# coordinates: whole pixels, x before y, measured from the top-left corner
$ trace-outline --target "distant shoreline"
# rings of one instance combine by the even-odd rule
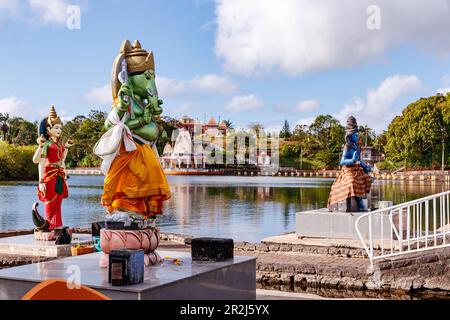
[[[340,170],[299,170],[292,168],[285,168],[281,167],[278,171],[266,172],[253,169],[187,169],[165,170],[166,175],[203,176],[243,176],[288,177],[304,177],[327,178],[336,178]],[[412,170],[410,171],[402,171],[398,172],[386,171],[380,171],[379,173],[373,174],[373,177],[379,180],[392,180],[441,181],[450,182],[450,170],[443,171],[437,170]],[[76,168],[74,169],[67,169],[66,171],[68,175],[102,175],[102,174],[99,168]]]

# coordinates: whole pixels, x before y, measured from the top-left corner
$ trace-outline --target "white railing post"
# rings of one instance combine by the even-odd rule
[[[410,210],[410,206],[407,207],[406,215],[407,213],[406,222],[407,224],[406,229],[407,235],[406,233],[407,242],[407,246],[409,251],[410,249],[410,214],[411,214]]]
[[[429,201],[426,201],[425,204],[425,239],[426,239],[425,244],[425,248],[429,247],[428,246],[429,228]]]
[[[433,225],[434,245],[435,247],[437,244],[437,236],[436,231],[437,231],[436,214],[436,198],[433,198]]]
[[[366,213],[357,218],[355,226],[359,238],[370,260],[370,264],[373,271],[374,260],[380,259],[388,257],[449,246],[450,246],[445,236],[450,235],[450,190],[442,193],[433,195],[412,201]],[[388,213],[390,246],[390,251],[386,253],[385,246],[385,238],[384,231],[386,228],[383,217]],[[368,231],[369,239],[363,237],[360,231],[360,225],[364,219],[366,222],[364,229],[368,227]],[[375,240],[381,240],[381,254],[376,256],[374,253],[375,249],[374,244]],[[380,217],[381,220],[379,224],[373,224],[372,217]],[[398,231],[394,219],[394,215],[398,215]],[[403,225],[403,214],[406,214],[406,229]],[[394,237],[397,237],[398,249],[395,248]],[[437,239],[441,234],[443,239],[439,245]],[[428,246],[429,240],[434,241],[433,245]],[[432,226],[430,226],[430,215],[433,220]],[[430,227],[433,227],[433,233],[429,232]],[[425,223],[425,232],[423,232],[423,223]],[[411,241],[417,245],[411,246]],[[437,203],[437,199],[439,199],[439,209]],[[430,211],[430,202],[433,208]],[[380,234],[380,239],[375,238]],[[406,232],[406,240],[403,234]],[[437,211],[440,209],[438,218]],[[437,218],[441,219],[438,224]],[[373,228],[379,228],[379,231]],[[421,217],[425,214],[425,218]]]

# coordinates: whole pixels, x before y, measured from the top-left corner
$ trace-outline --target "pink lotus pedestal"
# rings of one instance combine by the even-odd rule
[[[100,229],[100,245],[103,251],[99,262],[99,266],[105,268],[109,266],[109,254],[111,250],[119,250],[123,249],[136,250],[140,249],[144,250],[144,260],[145,266],[155,265],[156,263],[163,262],[161,258],[155,251],[159,244],[160,238],[159,230],[157,228],[155,231],[147,230],[114,230]]]

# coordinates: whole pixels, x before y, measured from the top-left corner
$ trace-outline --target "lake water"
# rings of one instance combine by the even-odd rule
[[[172,192],[172,198],[165,203],[165,211],[163,216],[158,217],[158,224],[164,232],[201,236],[228,237],[238,241],[258,242],[266,237],[295,231],[295,213],[299,211],[325,207],[333,179],[315,178],[273,177],[198,176],[168,176]],[[89,227],[92,222],[101,220],[104,214],[104,209],[99,203],[102,190],[103,176],[78,176],[72,175],[69,180],[69,198],[63,201],[63,221],[65,225],[72,226]],[[33,229],[31,218],[31,206],[37,199],[35,182],[0,183],[0,231],[15,229]],[[395,204],[411,200],[450,189],[450,185],[428,182],[422,182],[376,181],[372,188],[372,200],[391,200]],[[39,208],[43,213],[43,203]]]

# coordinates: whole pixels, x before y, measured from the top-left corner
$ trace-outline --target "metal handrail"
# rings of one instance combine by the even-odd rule
[[[446,238],[450,233],[450,226],[447,231],[443,228],[450,225],[450,191],[447,191],[419,199],[399,204],[386,208],[368,212],[358,217],[355,223],[356,232],[370,260],[371,269],[373,268],[374,260],[415,252],[450,246],[450,242]],[[375,250],[374,239],[378,234],[381,248],[381,252],[375,256]],[[363,236],[361,230],[365,220],[368,220],[365,226],[368,231],[368,241]],[[430,230],[430,224],[432,221],[432,230]],[[397,216],[399,221],[394,221]],[[394,247],[398,243],[398,248]],[[386,247],[386,239],[388,242]]]

